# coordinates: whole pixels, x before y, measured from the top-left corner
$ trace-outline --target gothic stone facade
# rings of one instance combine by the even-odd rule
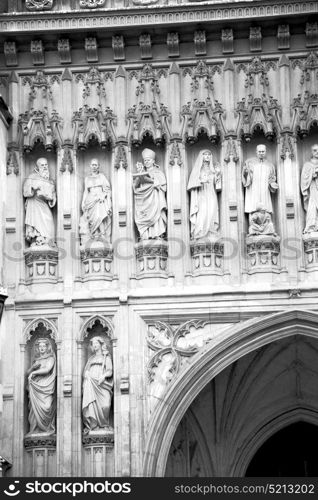
[[[37,476],[154,476],[173,475],[242,476],[259,446],[278,429],[299,419],[318,424],[317,374],[317,326],[318,232],[303,233],[306,221],[300,182],[302,166],[311,159],[311,149],[318,141],[318,51],[317,2],[294,0],[197,1],[193,0],[3,0],[0,7],[1,179],[2,281],[8,293],[1,325],[2,378],[2,404],[0,452],[13,465],[6,474]],[[166,179],[166,223],[164,237],[141,242],[134,218],[133,174],[145,148],[152,150]],[[83,425],[83,370],[89,356],[88,343],[96,335],[103,338],[112,361],[113,383],[109,427],[85,433]],[[275,167],[278,189],[271,195],[274,233],[248,237],[249,221],[244,209],[243,165],[259,144],[266,145],[267,159]],[[219,223],[214,239],[191,239],[189,176],[201,150],[210,150],[220,171],[223,187],[215,192]],[[28,373],[36,340],[49,339],[56,359],[55,412],[53,432],[30,432]],[[57,246],[32,245],[26,240],[24,187],[39,158],[46,158],[57,201],[50,208]],[[80,231],[84,185],[92,158],[96,159],[111,188],[111,236],[106,244],[96,240],[84,248]]]

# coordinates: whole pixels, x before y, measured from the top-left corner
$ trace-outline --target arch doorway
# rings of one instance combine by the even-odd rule
[[[317,455],[318,433],[318,427],[312,424],[305,422],[297,422],[284,428],[269,438],[259,449],[254,456],[249,465],[246,472],[246,477],[318,477],[318,459]]]

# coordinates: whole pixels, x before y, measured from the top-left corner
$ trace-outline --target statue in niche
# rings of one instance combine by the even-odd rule
[[[216,237],[219,227],[219,209],[218,205],[217,192],[221,191],[221,171],[218,165],[213,162],[213,156],[211,150],[201,150],[191,172],[187,188],[190,193],[190,207],[191,239],[195,240],[202,239],[211,240]]]
[[[36,163],[33,173],[25,180],[23,188],[23,194],[26,199],[25,206],[26,211],[25,222],[26,231],[25,236],[31,247],[35,246],[44,245],[55,246],[55,231],[52,210],[56,203],[56,196],[55,183],[50,178],[48,163],[45,158],[39,158]]]
[[[112,398],[113,382],[113,369],[111,356],[108,350],[105,339],[99,336],[95,336],[90,341],[90,346],[93,353],[89,358],[86,364],[84,371],[82,411],[83,415],[84,433],[88,433],[91,431],[109,428],[109,417]]]
[[[266,145],[258,145],[256,149],[257,158],[247,159],[243,167],[242,174],[242,182],[245,189],[245,213],[249,213],[249,228],[252,223],[252,214],[258,212],[261,204],[263,210],[267,213],[267,227],[270,228],[272,223],[272,216],[273,210],[272,206],[271,193],[277,192],[278,186],[276,179],[276,174],[275,167],[271,162],[266,159]]]
[[[304,233],[318,232],[318,144],[316,144],[311,147],[312,156],[310,160],[304,164],[301,174],[301,191],[303,196],[304,206],[306,213],[306,223]]]
[[[31,367],[27,370],[28,382],[27,386],[29,399],[29,415],[28,419],[30,424],[30,434],[38,433],[53,434],[55,430],[56,404],[56,357],[51,342],[48,338],[39,338],[35,343],[35,355]]]
[[[250,216],[249,235],[272,235],[277,236],[274,229],[274,226],[271,219],[271,215],[265,209],[264,205],[260,204],[257,207],[256,211],[251,213]]]
[[[142,151],[143,163],[137,162],[137,173],[133,174],[133,185],[135,204],[135,222],[137,226],[141,240],[158,239],[163,238],[166,232],[167,225],[166,177],[155,162],[155,152],[147,148]]]
[[[80,220],[80,227],[81,241],[82,245],[89,240],[103,240],[110,244],[111,232],[111,227],[112,205],[110,184],[104,175],[99,171],[100,167],[97,159],[92,159],[90,166],[90,175],[86,177],[82,202],[82,208],[83,214]]]

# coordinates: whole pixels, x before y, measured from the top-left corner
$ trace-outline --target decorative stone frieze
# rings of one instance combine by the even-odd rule
[[[139,36],[139,42],[141,56],[141,59],[148,59],[152,58],[152,46],[151,35],[146,33]]]
[[[124,37],[121,35],[116,35],[112,37],[112,45],[114,56],[114,60],[117,61],[125,60],[125,48]]]
[[[312,232],[303,235],[304,248],[305,256],[305,261],[306,269],[310,270],[311,269],[318,269],[318,232]]]
[[[63,64],[70,64],[71,62],[71,48],[69,39],[59,39],[58,42],[58,51],[60,58],[60,63]]]
[[[7,41],[9,42],[4,42],[4,50],[5,62],[7,67],[13,67],[18,65],[17,53],[16,42],[14,41]]]
[[[83,8],[88,8],[92,9],[101,7],[105,6],[105,4],[106,0],[80,0],[80,7]]]
[[[137,275],[141,277],[144,276],[160,276],[166,277],[168,269],[168,243],[163,240],[146,240],[138,243],[135,247],[136,256],[137,264]]]
[[[34,65],[43,65],[45,61],[44,60],[44,49],[43,45],[42,40],[34,40],[32,41],[31,42],[30,49],[33,62]]]
[[[179,34],[176,32],[171,32],[167,34],[168,57],[177,57],[180,55],[179,48]]]
[[[37,282],[50,282],[54,283],[57,281],[58,259],[58,250],[48,246],[44,245],[39,247],[31,247],[24,252],[26,268],[26,281],[34,283]]]
[[[221,42],[222,40],[222,52],[225,54],[229,54],[234,52],[234,39],[233,30],[232,28],[222,29]]]
[[[26,449],[33,448],[55,448],[56,446],[56,435],[48,434],[42,433],[44,434],[39,434],[29,435],[24,438],[24,445]]]
[[[290,48],[290,34],[289,25],[280,25],[278,26],[277,35],[277,39],[278,47],[277,45],[278,50],[286,50]]]
[[[250,42],[250,51],[253,52],[261,51],[262,49],[262,38],[261,27],[251,27],[250,30],[249,40]]]
[[[198,56],[206,55],[207,48],[206,47],[206,32],[203,30],[196,30],[194,34],[194,39],[195,55]]]
[[[113,250],[111,244],[97,240],[95,241],[89,241],[87,245],[81,251],[82,271],[83,281],[98,280],[112,280],[112,272]]]
[[[27,10],[31,11],[35,11],[48,10],[52,9],[53,5],[53,0],[26,0],[26,6]]]
[[[259,236],[248,236],[246,239],[248,263],[248,267],[249,273],[260,272],[279,272],[280,240],[279,236],[269,235],[261,235]]]
[[[193,270],[193,275],[212,274],[223,274],[223,269],[224,247],[223,243],[217,242],[212,242],[196,241],[190,243],[190,251],[192,260]]]

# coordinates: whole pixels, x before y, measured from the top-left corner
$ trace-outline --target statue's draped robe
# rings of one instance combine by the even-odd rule
[[[265,210],[271,214],[273,211],[272,202],[270,193],[276,191],[277,187],[273,188],[272,184],[276,182],[276,174],[274,165],[270,162],[266,160],[262,161],[256,158],[253,158],[246,161],[245,165],[248,169],[249,172],[246,177],[242,177],[243,186],[246,188],[245,193],[245,213],[251,213],[257,211],[258,206],[262,204]]]
[[[166,213],[167,207],[165,191],[166,193],[166,179],[164,173],[156,167],[148,170],[147,172],[153,179],[154,183],[150,184],[146,183],[134,188],[135,200],[135,220],[141,239],[151,239],[160,238],[166,232],[167,222],[167,217]]]
[[[112,361],[109,354],[96,354],[91,356],[88,360],[84,370],[83,393],[82,410],[83,408],[83,421],[84,425],[88,430],[92,430],[95,428],[102,428],[109,425],[109,414],[110,410],[113,384],[112,371]],[[106,379],[98,386],[98,381],[102,376],[106,376]]]
[[[191,194],[190,203],[190,208],[191,238],[193,239],[208,238],[217,232],[219,228],[219,211],[217,193],[221,188],[221,181],[220,172],[218,175],[216,171],[209,168],[202,167],[199,176],[191,181],[187,187]]]
[[[25,181],[23,189],[23,194],[26,199],[25,207],[26,209],[25,223],[26,227],[26,239],[31,240],[39,236],[49,240],[54,240],[55,235],[53,215],[51,209],[56,204],[56,194],[54,182],[52,180],[44,178],[34,171]],[[39,191],[35,191],[38,187]]]
[[[36,362],[40,364],[39,368],[47,370],[47,374],[35,374],[29,381],[28,389],[29,391],[29,414],[30,432],[42,432],[53,433],[55,429],[56,399],[55,395],[56,381],[56,359],[54,354],[47,354],[36,359]]]
[[[109,182],[103,174],[99,173],[96,177],[92,175],[85,178],[85,187],[82,204],[82,209],[88,225],[88,231],[93,238],[97,231],[109,241],[111,232],[111,210],[112,206],[111,197],[111,191]]]
[[[315,169],[318,169],[318,162],[310,161],[304,164],[301,175],[301,190],[303,197],[304,203],[304,207],[306,211],[306,223],[304,231],[305,233],[307,232],[318,231],[318,178],[313,179],[313,175],[315,174]]]

